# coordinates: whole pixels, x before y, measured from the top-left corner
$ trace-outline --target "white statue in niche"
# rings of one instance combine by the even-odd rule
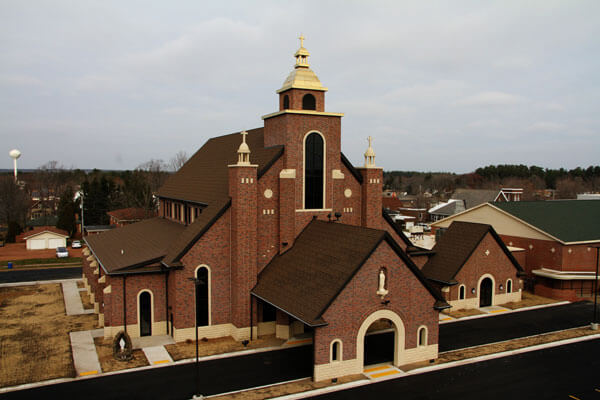
[[[377,295],[381,296],[382,298],[386,295],[388,294],[388,290],[385,289],[385,282],[386,278],[384,270],[382,268],[379,273],[379,286],[377,291]]]

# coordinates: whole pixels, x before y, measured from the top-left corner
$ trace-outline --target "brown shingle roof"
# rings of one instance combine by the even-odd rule
[[[435,253],[422,268],[422,271],[428,279],[447,284],[456,284],[454,278],[489,231],[511,261],[519,273],[523,272],[521,267],[504,244],[491,225],[475,223],[454,221],[432,249]]]
[[[132,208],[127,208],[109,211],[107,214],[115,218],[119,221],[125,221],[140,220],[155,217],[157,213],[142,208],[138,208],[130,207]]]
[[[228,165],[237,163],[237,151],[242,141],[240,133],[234,133],[228,135],[212,138],[207,141],[181,168],[178,172],[170,176],[158,192],[158,196],[210,205],[215,204],[222,204],[224,199],[229,199],[228,188]],[[281,154],[283,150],[283,146],[264,147],[264,141],[263,128],[248,130],[246,140],[251,151],[250,158],[251,164],[258,164],[258,172],[259,178]]]
[[[159,218],[152,218],[99,234],[85,237],[86,243],[108,274],[156,263],[164,257],[170,244],[185,230],[185,226],[167,219]]]
[[[297,238],[292,248],[283,254],[275,257],[259,275],[258,282],[252,292],[256,296],[272,304],[305,323],[312,326],[322,325],[326,323],[321,317],[328,307],[368,258],[382,240],[387,240],[408,266],[431,292],[437,300],[443,300],[437,291],[433,289],[415,265],[385,231],[336,223],[313,220]]]
[[[40,234],[44,232],[49,232],[58,234],[66,237],[70,237],[69,236],[68,232],[58,228],[51,226],[41,226],[29,231],[24,232],[18,236],[17,236],[16,240],[21,241],[25,240],[35,235]]]

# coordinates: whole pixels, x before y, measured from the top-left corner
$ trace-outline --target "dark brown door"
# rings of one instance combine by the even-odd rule
[[[140,317],[140,336],[151,336],[152,333],[151,330],[152,325],[151,320],[151,296],[149,292],[142,292],[139,297]]]
[[[492,280],[489,278],[484,278],[480,285],[480,307],[484,307],[491,306],[492,304],[492,288],[493,290]]]

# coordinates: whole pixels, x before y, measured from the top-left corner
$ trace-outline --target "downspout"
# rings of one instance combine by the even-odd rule
[[[167,268],[165,275],[165,299],[166,303],[165,316],[166,329],[166,333],[169,334],[169,320],[168,316],[169,312],[168,283],[169,270]]]
[[[250,293],[250,341],[252,341],[253,334],[252,329],[253,331],[253,305],[252,296]]]
[[[123,320],[124,332],[127,333],[126,316],[126,275],[123,275]]]

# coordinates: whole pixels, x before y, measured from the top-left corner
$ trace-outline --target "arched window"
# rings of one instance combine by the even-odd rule
[[[418,333],[418,346],[426,346],[427,344],[427,328],[423,326],[419,328]]]
[[[305,209],[323,209],[324,163],[324,144],[323,139],[320,134],[314,132],[306,136],[305,146]]]
[[[506,285],[506,293],[511,293],[512,291],[512,280],[510,279],[508,279]]]
[[[459,300],[464,300],[465,298],[465,286],[463,285],[462,284],[459,288]]]
[[[307,94],[303,96],[302,103],[302,109],[307,110],[316,110],[316,101],[315,97],[311,94]]]
[[[138,298],[139,316],[139,322],[140,336],[152,336],[152,297],[150,291],[145,290],[140,293]]]
[[[289,109],[289,97],[288,95],[284,95],[283,102],[283,107],[284,111],[285,109]]]
[[[197,326],[209,326],[209,273],[208,268],[204,267],[199,267],[196,272],[196,277],[198,280],[198,285],[196,289],[196,322]]]
[[[341,361],[342,359],[342,350],[341,341],[339,340],[334,340],[331,344],[331,361]]]

